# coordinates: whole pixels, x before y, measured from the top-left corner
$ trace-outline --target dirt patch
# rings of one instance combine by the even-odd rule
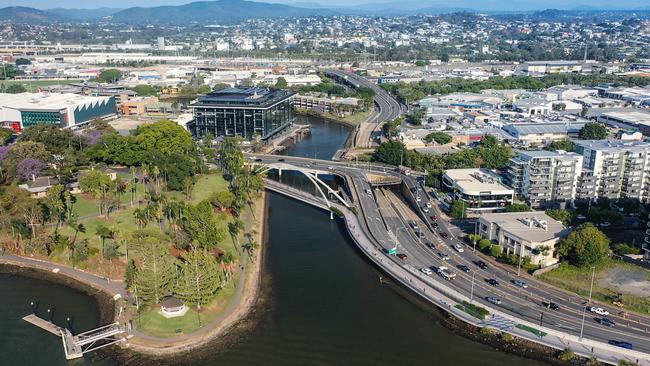
[[[610,289],[610,290],[626,294],[642,297],[650,297],[650,282],[648,279],[648,271],[640,270],[634,270],[623,268],[615,268],[607,271],[606,277],[599,280],[599,286]]]

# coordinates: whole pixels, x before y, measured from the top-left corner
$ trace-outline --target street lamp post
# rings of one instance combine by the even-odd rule
[[[592,266],[592,275],[590,289],[588,303],[591,303],[592,297],[593,288],[595,275],[595,266]]]
[[[583,304],[583,311],[581,325],[579,339],[581,342],[583,337],[584,328],[586,313],[586,308],[587,308],[586,304]]]

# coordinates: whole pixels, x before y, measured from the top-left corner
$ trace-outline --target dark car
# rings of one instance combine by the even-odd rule
[[[552,302],[547,302],[549,303],[543,303],[544,306],[550,309],[555,311],[559,311],[560,309],[560,308],[556,303]]]
[[[494,279],[488,279],[487,282],[489,284],[492,286],[497,287],[501,286],[500,285],[498,281]]]
[[[468,266],[464,265],[458,265],[457,268],[466,273],[470,272],[470,268]]]
[[[426,242],[426,246],[431,249],[432,249],[432,250],[436,248],[435,244],[434,244],[431,242]]]
[[[285,160],[284,158],[281,158],[277,161],[282,162],[286,161]]]
[[[408,259],[408,256],[407,255],[402,253],[398,253],[397,256],[400,259],[404,261]]]
[[[479,268],[484,270],[488,268],[487,264],[481,260],[473,262],[479,267]]]
[[[440,235],[442,238],[446,239],[448,237],[448,233],[445,232],[441,232]]]
[[[260,158],[256,158],[255,160],[256,162],[260,162],[263,160]]]
[[[610,327],[614,327],[615,325],[615,323],[611,320],[607,318],[595,318],[598,323],[602,325]]]
[[[416,234],[417,237],[420,238],[424,238],[425,236],[425,234],[421,231],[417,231]]]
[[[631,350],[633,350],[633,346],[630,342],[611,340],[607,342],[611,345],[612,345],[624,348]]]
[[[438,228],[439,224],[438,226],[438,223],[435,223],[435,222],[431,224],[434,229],[437,228]]]

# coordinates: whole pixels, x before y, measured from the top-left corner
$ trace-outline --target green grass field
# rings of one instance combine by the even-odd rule
[[[28,92],[34,92],[38,91],[38,88],[43,86],[60,85],[58,84],[64,85],[79,82],[82,80],[9,80],[7,81],[0,81],[0,85],[6,87],[12,84],[19,84],[23,85]]]
[[[650,311],[650,298],[625,294],[620,294],[610,289],[601,287],[598,282],[607,276],[608,270],[619,268],[637,271],[643,271],[650,272],[640,267],[634,265],[619,261],[608,259],[596,268],[594,284],[592,297],[596,300],[606,303],[612,304],[613,301],[622,301],[625,306],[625,310],[646,314]],[[563,263],[560,267],[544,274],[540,275],[539,279],[553,285],[578,294],[585,297],[588,297],[591,282],[592,270],[590,267],[583,268],[571,266]]]

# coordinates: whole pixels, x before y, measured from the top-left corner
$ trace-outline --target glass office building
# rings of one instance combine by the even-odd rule
[[[213,92],[198,98],[198,101],[190,106],[194,112],[194,119],[188,123],[188,128],[196,138],[200,138],[210,133],[216,137],[224,137],[239,136],[249,140],[259,137],[266,139],[291,124],[294,120],[293,105],[293,99],[294,93],[284,90],[273,90],[265,88],[252,87],[250,88],[231,88]]]

